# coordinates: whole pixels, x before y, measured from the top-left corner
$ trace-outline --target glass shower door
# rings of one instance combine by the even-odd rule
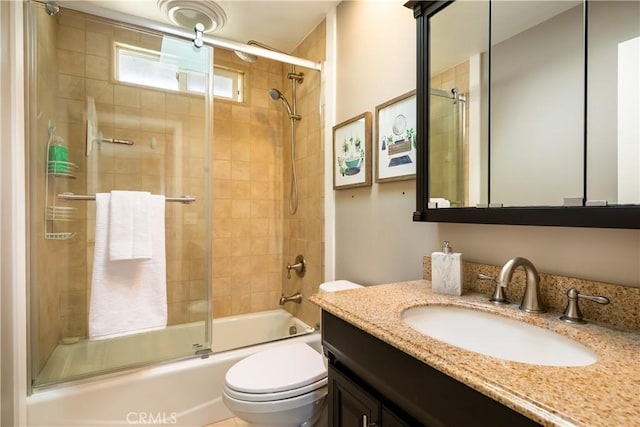
[[[210,89],[213,50],[206,46],[196,49],[191,42],[129,28],[85,14],[64,9],[50,17],[41,5],[34,3],[29,5],[31,83],[29,163],[30,237],[30,351],[32,384],[36,387],[159,362],[195,356],[210,349],[210,258],[209,150],[211,130],[206,119],[212,108]],[[115,224],[137,219],[137,230],[146,230],[146,244],[141,259],[113,260]],[[140,200],[147,214],[118,216],[114,191],[129,200]],[[133,248],[144,242],[144,238],[128,239]],[[103,193],[111,205],[105,206]],[[110,250],[111,258],[102,254]]]

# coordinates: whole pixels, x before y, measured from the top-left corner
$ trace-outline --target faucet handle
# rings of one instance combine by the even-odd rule
[[[595,302],[601,304],[609,304],[610,300],[603,296],[598,296],[581,294],[574,288],[570,288],[566,293],[568,299],[566,308],[560,319],[568,323],[583,324],[588,323],[582,318],[582,313],[579,307],[578,300],[583,299]]]
[[[489,280],[493,281],[496,285],[496,287],[492,296],[489,300],[495,304],[507,304],[510,302],[506,298],[505,291],[504,293],[505,286],[498,282],[496,276],[492,276],[479,273],[477,276],[478,279],[485,280]]]

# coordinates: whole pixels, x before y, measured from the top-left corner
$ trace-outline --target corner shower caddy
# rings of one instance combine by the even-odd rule
[[[76,208],[72,207],[59,205],[57,196],[59,183],[60,179],[74,179],[77,177],[78,165],[67,161],[58,161],[49,159],[50,148],[55,136],[55,127],[49,123],[48,129],[49,137],[46,148],[46,161],[47,167],[45,175],[45,210],[44,214],[45,220],[45,239],[62,240],[69,239],[75,236],[75,232],[63,231],[57,231],[55,224],[61,222],[65,223],[75,219]]]

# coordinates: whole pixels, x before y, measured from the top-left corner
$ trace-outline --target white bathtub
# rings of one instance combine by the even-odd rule
[[[320,335],[316,332],[282,340],[227,351],[223,349],[249,344],[248,339],[253,342],[266,341],[288,336],[292,320],[302,329],[309,327],[282,310],[273,311],[213,320],[214,354],[204,359],[193,359],[145,368],[127,373],[107,376],[37,391],[27,398],[28,426],[129,426],[134,425],[201,426],[228,418],[232,416],[221,401],[226,371],[238,361],[258,351],[285,343],[305,342],[321,352]]]

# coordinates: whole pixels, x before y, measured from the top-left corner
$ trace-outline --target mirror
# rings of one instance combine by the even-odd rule
[[[490,152],[490,202],[510,206],[562,206],[565,198],[581,198],[583,193],[584,161],[584,90],[583,1],[498,1],[492,3],[492,15],[489,89],[490,93]]]
[[[418,28],[418,115],[424,118],[416,130],[419,142],[416,221],[422,221],[640,228],[640,157],[640,138],[638,134],[638,62],[639,3],[624,1],[565,1],[559,2],[516,0],[515,1],[432,1],[407,3],[414,11]]]
[[[487,164],[487,129],[488,105],[486,101],[486,82],[482,82],[482,76],[488,76],[489,24],[489,3],[485,1],[469,2],[454,2],[431,18],[430,80],[429,102],[430,106],[429,153],[429,193],[432,201],[437,202],[439,207],[453,207],[474,206],[480,203],[488,203],[488,169],[482,166]]]
[[[640,66],[640,1],[591,1],[589,5],[588,57],[587,144],[587,199],[591,201],[606,201],[610,204],[640,204],[640,123]]]

